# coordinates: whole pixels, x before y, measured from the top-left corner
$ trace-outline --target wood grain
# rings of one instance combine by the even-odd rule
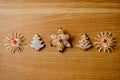
[[[120,78],[120,40],[119,42],[120,36],[120,1],[118,0],[62,0],[50,0],[52,1],[44,0],[0,0],[0,56],[0,80],[119,80]],[[94,42],[94,36],[101,31],[111,31],[116,38],[117,42],[116,43],[115,50],[110,54],[101,52],[101,53],[96,52],[99,51],[93,47],[93,48],[88,51],[83,51],[76,46],[77,45],[81,35],[86,32],[90,38],[91,41]],[[27,44],[24,49],[23,52],[19,53],[11,54],[13,53],[8,52],[4,46],[4,39],[6,35],[12,32],[16,32],[21,33],[25,37]],[[64,31],[65,32],[71,35],[71,40],[72,48],[66,48],[64,52],[60,53],[58,52],[56,47],[50,47],[49,40],[50,42],[50,35],[57,32],[60,26],[61,27],[62,27]],[[29,46],[33,36],[37,32],[42,38],[46,46],[45,48],[40,51],[36,51]]]

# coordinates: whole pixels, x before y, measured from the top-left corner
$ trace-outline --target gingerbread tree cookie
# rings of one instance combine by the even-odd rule
[[[35,34],[33,38],[33,41],[30,42],[33,43],[29,45],[36,50],[38,50],[42,49],[45,45],[44,46],[43,42],[40,37],[36,34]]]
[[[82,34],[84,35],[82,36],[80,42],[79,40],[79,45],[76,45],[79,47],[84,50],[87,50],[93,46],[91,42],[86,34]]]

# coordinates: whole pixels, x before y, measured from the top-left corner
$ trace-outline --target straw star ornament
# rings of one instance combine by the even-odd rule
[[[64,34],[62,28],[59,29],[57,34],[52,34],[50,37],[52,38],[51,43],[50,41],[51,46],[57,46],[59,52],[63,52],[64,48],[67,47],[71,47],[70,43],[68,41],[70,37],[68,34]]]
[[[20,35],[22,34],[16,33],[9,33],[11,34],[7,34],[9,35],[7,36],[5,41],[5,45],[8,50],[13,53],[17,52],[21,52],[23,49],[24,44],[25,46],[24,39],[25,41],[24,36]]]
[[[94,43],[96,46],[96,48],[99,48],[98,52],[101,52],[102,51],[110,53],[111,49],[113,52],[114,44],[115,46],[115,41],[116,41],[114,37],[113,37],[111,32],[107,33],[109,32],[101,32],[99,35],[98,33],[96,38],[93,39],[98,40]]]

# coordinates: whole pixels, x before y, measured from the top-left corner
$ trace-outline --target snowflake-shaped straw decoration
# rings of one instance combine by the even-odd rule
[[[113,48],[115,44],[113,43],[116,41],[112,35],[112,33],[111,32],[107,33],[109,32],[100,32],[100,34],[97,34],[97,37],[93,39],[98,40],[94,43],[96,46],[96,48],[99,48],[98,52],[101,52],[102,51],[110,53],[111,49],[113,52]]]
[[[70,37],[69,36],[69,35],[63,33],[63,30],[61,28],[59,29],[57,34],[52,34],[50,37],[52,38],[51,43],[50,41],[51,46],[57,46],[58,47],[58,51],[61,52],[63,52],[64,47],[71,47],[70,43],[68,41]]]
[[[6,48],[13,53],[17,52],[15,51],[19,52],[23,50],[23,45],[25,45],[24,41],[25,39],[23,38],[25,37],[18,33],[12,33],[8,34],[8,36],[6,37],[5,44]]]

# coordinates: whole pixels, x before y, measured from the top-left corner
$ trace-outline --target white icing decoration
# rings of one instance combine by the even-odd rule
[[[93,46],[88,37],[85,33],[81,38],[83,38],[79,41],[79,45],[76,45],[79,47],[84,50],[87,50]]]
[[[42,49],[45,45],[44,45],[42,40],[39,39],[41,39],[36,33],[33,38],[33,42],[32,40],[30,46],[36,50],[38,50]]]

